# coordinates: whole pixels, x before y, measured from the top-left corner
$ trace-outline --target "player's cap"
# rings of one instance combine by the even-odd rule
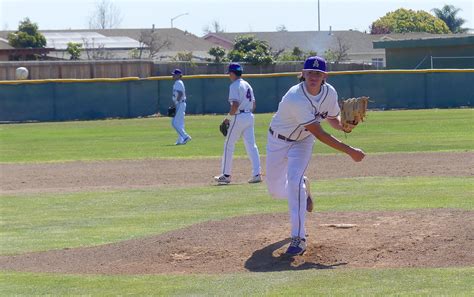
[[[238,72],[242,73],[243,71],[243,67],[238,63],[232,63],[230,64],[229,64],[227,73],[234,72]]]
[[[318,56],[315,56],[307,58],[304,64],[303,71],[317,71],[326,73],[326,61],[322,58]]]
[[[175,69],[170,73],[173,75],[182,75],[182,71],[179,69]]]

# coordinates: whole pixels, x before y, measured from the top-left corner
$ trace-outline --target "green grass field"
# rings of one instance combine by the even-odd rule
[[[144,190],[89,192],[63,194],[17,195],[4,195],[0,197],[2,224],[2,244],[0,254],[8,254],[102,244],[129,239],[139,236],[157,234],[209,220],[223,219],[234,216],[262,213],[287,212],[287,201],[269,199],[264,183],[252,187],[251,195],[244,196],[239,193],[250,190],[249,185],[235,185],[224,190],[220,187],[162,188],[158,190]],[[399,210],[429,208],[456,208],[474,210],[472,198],[474,178],[470,177],[427,178],[429,177],[391,178],[374,177],[369,178],[326,180],[317,182],[318,192],[318,202],[315,206],[316,211],[356,211]]]
[[[218,126],[224,116],[187,116],[186,121],[187,132],[193,137],[193,145],[175,148],[176,134],[171,127],[170,118],[157,118],[76,122],[20,124],[0,126],[0,162],[48,162],[84,160],[134,159],[157,158],[177,158],[216,157],[221,155],[223,146],[223,137],[218,131]],[[337,137],[355,146],[359,146],[369,153],[447,151],[465,151],[474,149],[474,109],[458,109],[456,110],[429,110],[368,112],[368,120],[346,137],[343,133],[324,126]],[[272,114],[256,114],[256,141],[264,155],[268,125],[271,119]],[[315,152],[326,154],[336,151],[323,145],[318,145]],[[245,156],[243,145],[237,145],[236,156]]]
[[[205,221],[259,213],[287,212],[287,202],[269,199],[264,185],[254,185],[250,195],[239,194],[250,189],[250,185],[238,185],[231,187],[201,187],[146,189],[139,190],[0,195],[0,256],[35,251],[97,245],[162,233]],[[156,295],[193,296],[384,296],[474,296],[474,267],[451,268],[370,269],[346,269],[224,274],[220,275],[127,275],[119,276],[0,272],[0,296],[121,296],[126,295],[145,296]],[[188,116],[186,120],[188,131],[194,138],[191,145],[174,147],[175,135],[167,118],[54,123],[16,124],[0,126],[0,163],[59,162],[77,160],[141,159],[156,158],[219,158],[222,152],[223,139],[216,128],[223,116]],[[381,177],[355,178],[318,181],[321,197],[316,205],[316,211],[363,211],[441,208],[474,209],[474,177],[441,177],[391,178]],[[474,151],[474,110],[470,109],[430,110],[370,112],[368,120],[344,140],[351,144],[364,148],[368,153],[408,152]],[[266,140],[266,131],[271,115],[257,115],[256,131],[257,141],[263,153]],[[318,145],[315,153],[336,153],[331,149]],[[245,155],[243,145],[239,143],[236,155]],[[343,140],[344,134],[333,133]]]

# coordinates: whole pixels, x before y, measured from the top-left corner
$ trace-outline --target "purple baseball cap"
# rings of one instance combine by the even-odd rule
[[[243,67],[238,63],[232,63],[230,64],[229,64],[227,73],[234,72],[243,72]]]
[[[322,57],[316,56],[311,57],[307,58],[304,64],[303,71],[317,71],[326,73],[326,62]]]
[[[182,75],[182,71],[179,69],[174,69],[173,72],[170,73],[173,75]]]

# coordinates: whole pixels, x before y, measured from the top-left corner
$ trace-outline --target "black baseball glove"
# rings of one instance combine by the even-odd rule
[[[168,117],[174,117],[176,114],[176,107],[174,106],[169,106],[167,113]]]
[[[228,120],[226,119],[219,125],[219,128],[220,132],[224,135],[222,136],[227,136],[230,124]]]

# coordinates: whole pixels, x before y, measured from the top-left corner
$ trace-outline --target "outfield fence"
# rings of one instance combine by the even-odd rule
[[[25,67],[29,72],[28,78],[33,80],[44,79],[80,79],[136,77],[143,78],[157,76],[170,76],[173,69],[178,68],[182,69],[185,75],[218,74],[225,74],[229,63],[193,62],[186,61],[164,62],[154,62],[150,60],[91,60],[69,61],[59,60],[61,61],[16,61],[0,62],[0,81],[5,80],[16,80],[15,72],[18,67]],[[285,61],[283,62],[278,62],[268,65],[253,65],[242,62],[246,74],[260,74],[277,73],[296,72],[301,70],[304,61]],[[328,63],[328,67],[329,71],[374,70],[377,66],[367,63],[358,63],[343,62],[339,63]]]
[[[102,61],[28,61],[0,62],[0,80],[15,80],[15,72],[18,67],[24,67],[28,69],[29,73],[29,79],[79,79],[102,78],[140,77],[145,78],[153,75],[154,65],[152,61],[138,60],[126,60],[118,62],[114,61],[100,60]]]
[[[97,79],[0,81],[0,122],[88,120],[110,118],[129,118],[149,116],[159,113],[164,115],[171,102],[171,92],[173,82],[170,77],[151,77],[143,79],[135,77],[113,79]],[[472,107],[474,100],[474,70],[437,69],[429,70],[379,70],[330,72],[328,82],[336,88],[341,99],[359,96],[370,96],[369,109],[407,109]],[[227,75],[197,75],[184,77],[187,94],[187,114],[200,114],[227,113],[229,109],[228,98],[229,79]],[[257,113],[275,112],[281,98],[291,86],[297,83],[297,72],[270,74],[254,74],[244,75],[244,79],[248,80],[253,87],[257,102]]]

